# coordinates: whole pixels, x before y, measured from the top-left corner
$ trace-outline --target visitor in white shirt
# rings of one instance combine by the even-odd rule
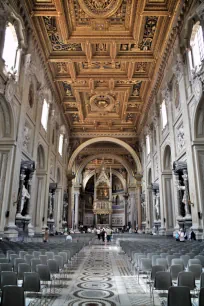
[[[72,236],[70,235],[70,231],[66,237],[66,241],[72,242]]]

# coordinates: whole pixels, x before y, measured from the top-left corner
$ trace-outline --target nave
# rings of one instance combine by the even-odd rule
[[[116,306],[130,306],[153,305],[150,298],[143,283],[138,284],[136,275],[133,275],[128,264],[128,259],[126,254],[113,241],[108,245],[94,240],[92,244],[86,247],[80,252],[78,257],[71,268],[70,280],[67,282],[68,286],[60,291],[58,296],[52,306],[66,305],[69,306]],[[155,305],[160,305],[160,304],[155,301]]]

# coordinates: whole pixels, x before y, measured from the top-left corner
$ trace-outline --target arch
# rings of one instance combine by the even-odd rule
[[[171,161],[171,149],[169,145],[167,145],[164,150],[163,159],[163,169],[166,170],[171,170],[172,166]]]
[[[135,162],[137,168],[137,172],[140,173],[142,173],[142,167],[139,158],[137,154],[132,147],[123,141],[122,140],[110,137],[98,137],[100,138],[96,138],[90,139],[81,144],[73,153],[69,161],[68,166],[68,174],[72,174],[72,167],[75,159],[80,152],[86,147],[92,144],[100,142],[110,142],[121,146],[127,150],[132,156]]]
[[[126,185],[126,181],[121,174],[117,171],[113,169],[111,170],[112,172],[112,174],[116,175],[118,177],[122,184],[124,190],[125,192],[127,188]],[[92,171],[84,178],[83,183],[83,190],[85,190],[86,186],[86,185],[91,177],[95,174],[95,170]]]
[[[37,153],[37,169],[40,170],[45,170],[45,154],[43,146],[41,144],[38,146]]]
[[[10,138],[14,139],[15,137],[14,127],[15,125],[13,110],[10,104],[6,101],[5,97],[1,94],[0,95],[0,140],[3,138]]]
[[[195,110],[194,123],[194,135],[195,139],[197,139],[204,138],[204,96],[203,94]]]
[[[131,181],[134,179],[132,174],[132,170],[127,161],[123,158],[115,154],[103,153],[105,154],[101,154],[93,155],[89,156],[84,160],[82,162],[79,166],[76,172],[76,181],[79,183],[81,183],[80,178],[81,180],[81,174],[83,170],[88,163],[94,159],[101,158],[112,158],[116,160],[122,164],[127,171]]]

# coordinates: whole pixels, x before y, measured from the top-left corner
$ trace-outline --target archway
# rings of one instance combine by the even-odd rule
[[[33,210],[32,214],[33,224],[35,227],[36,232],[39,233],[42,231],[43,220],[44,214],[45,196],[46,176],[46,167],[47,169],[46,161],[45,152],[44,148],[42,144],[39,144],[37,150],[37,157],[36,174],[34,188],[35,192],[33,192],[34,197],[33,198]]]
[[[137,173],[141,173],[142,172],[142,168],[139,157],[132,147],[123,141],[115,138],[109,137],[101,137],[97,138],[94,138],[86,141],[80,145],[79,146],[73,153],[69,161],[68,166],[68,174],[72,175],[72,169],[74,161],[78,154],[86,147],[92,144],[100,142],[110,142],[118,145],[124,148],[130,153],[134,160]]]
[[[112,158],[116,160],[121,163],[122,166],[127,170],[129,177],[129,179],[130,183],[135,181],[135,178],[133,177],[132,170],[127,161],[123,158],[115,154],[110,154],[104,153],[106,154],[98,154],[89,156],[84,160],[82,162],[79,166],[76,172],[76,181],[77,183],[81,183],[81,179],[82,177],[81,175],[83,170],[87,164],[91,161],[95,159],[102,158]]]
[[[162,183],[164,187],[164,205],[166,213],[166,228],[167,232],[171,230],[173,230],[174,225],[173,222],[173,205],[172,207],[173,199],[173,195],[172,176],[172,166],[171,149],[169,145],[167,145],[164,150],[163,157],[163,168]]]

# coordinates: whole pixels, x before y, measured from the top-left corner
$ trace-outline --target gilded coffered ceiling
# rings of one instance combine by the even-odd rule
[[[55,89],[61,100],[73,137],[90,137],[98,135],[105,136],[111,133],[114,137],[132,138],[136,137],[140,128],[141,117],[145,111],[157,77],[157,71],[161,64],[162,55],[165,50],[167,41],[180,9],[181,1],[177,0],[27,0],[27,7],[32,17],[35,29],[43,48],[48,64],[50,73],[55,84]]]

